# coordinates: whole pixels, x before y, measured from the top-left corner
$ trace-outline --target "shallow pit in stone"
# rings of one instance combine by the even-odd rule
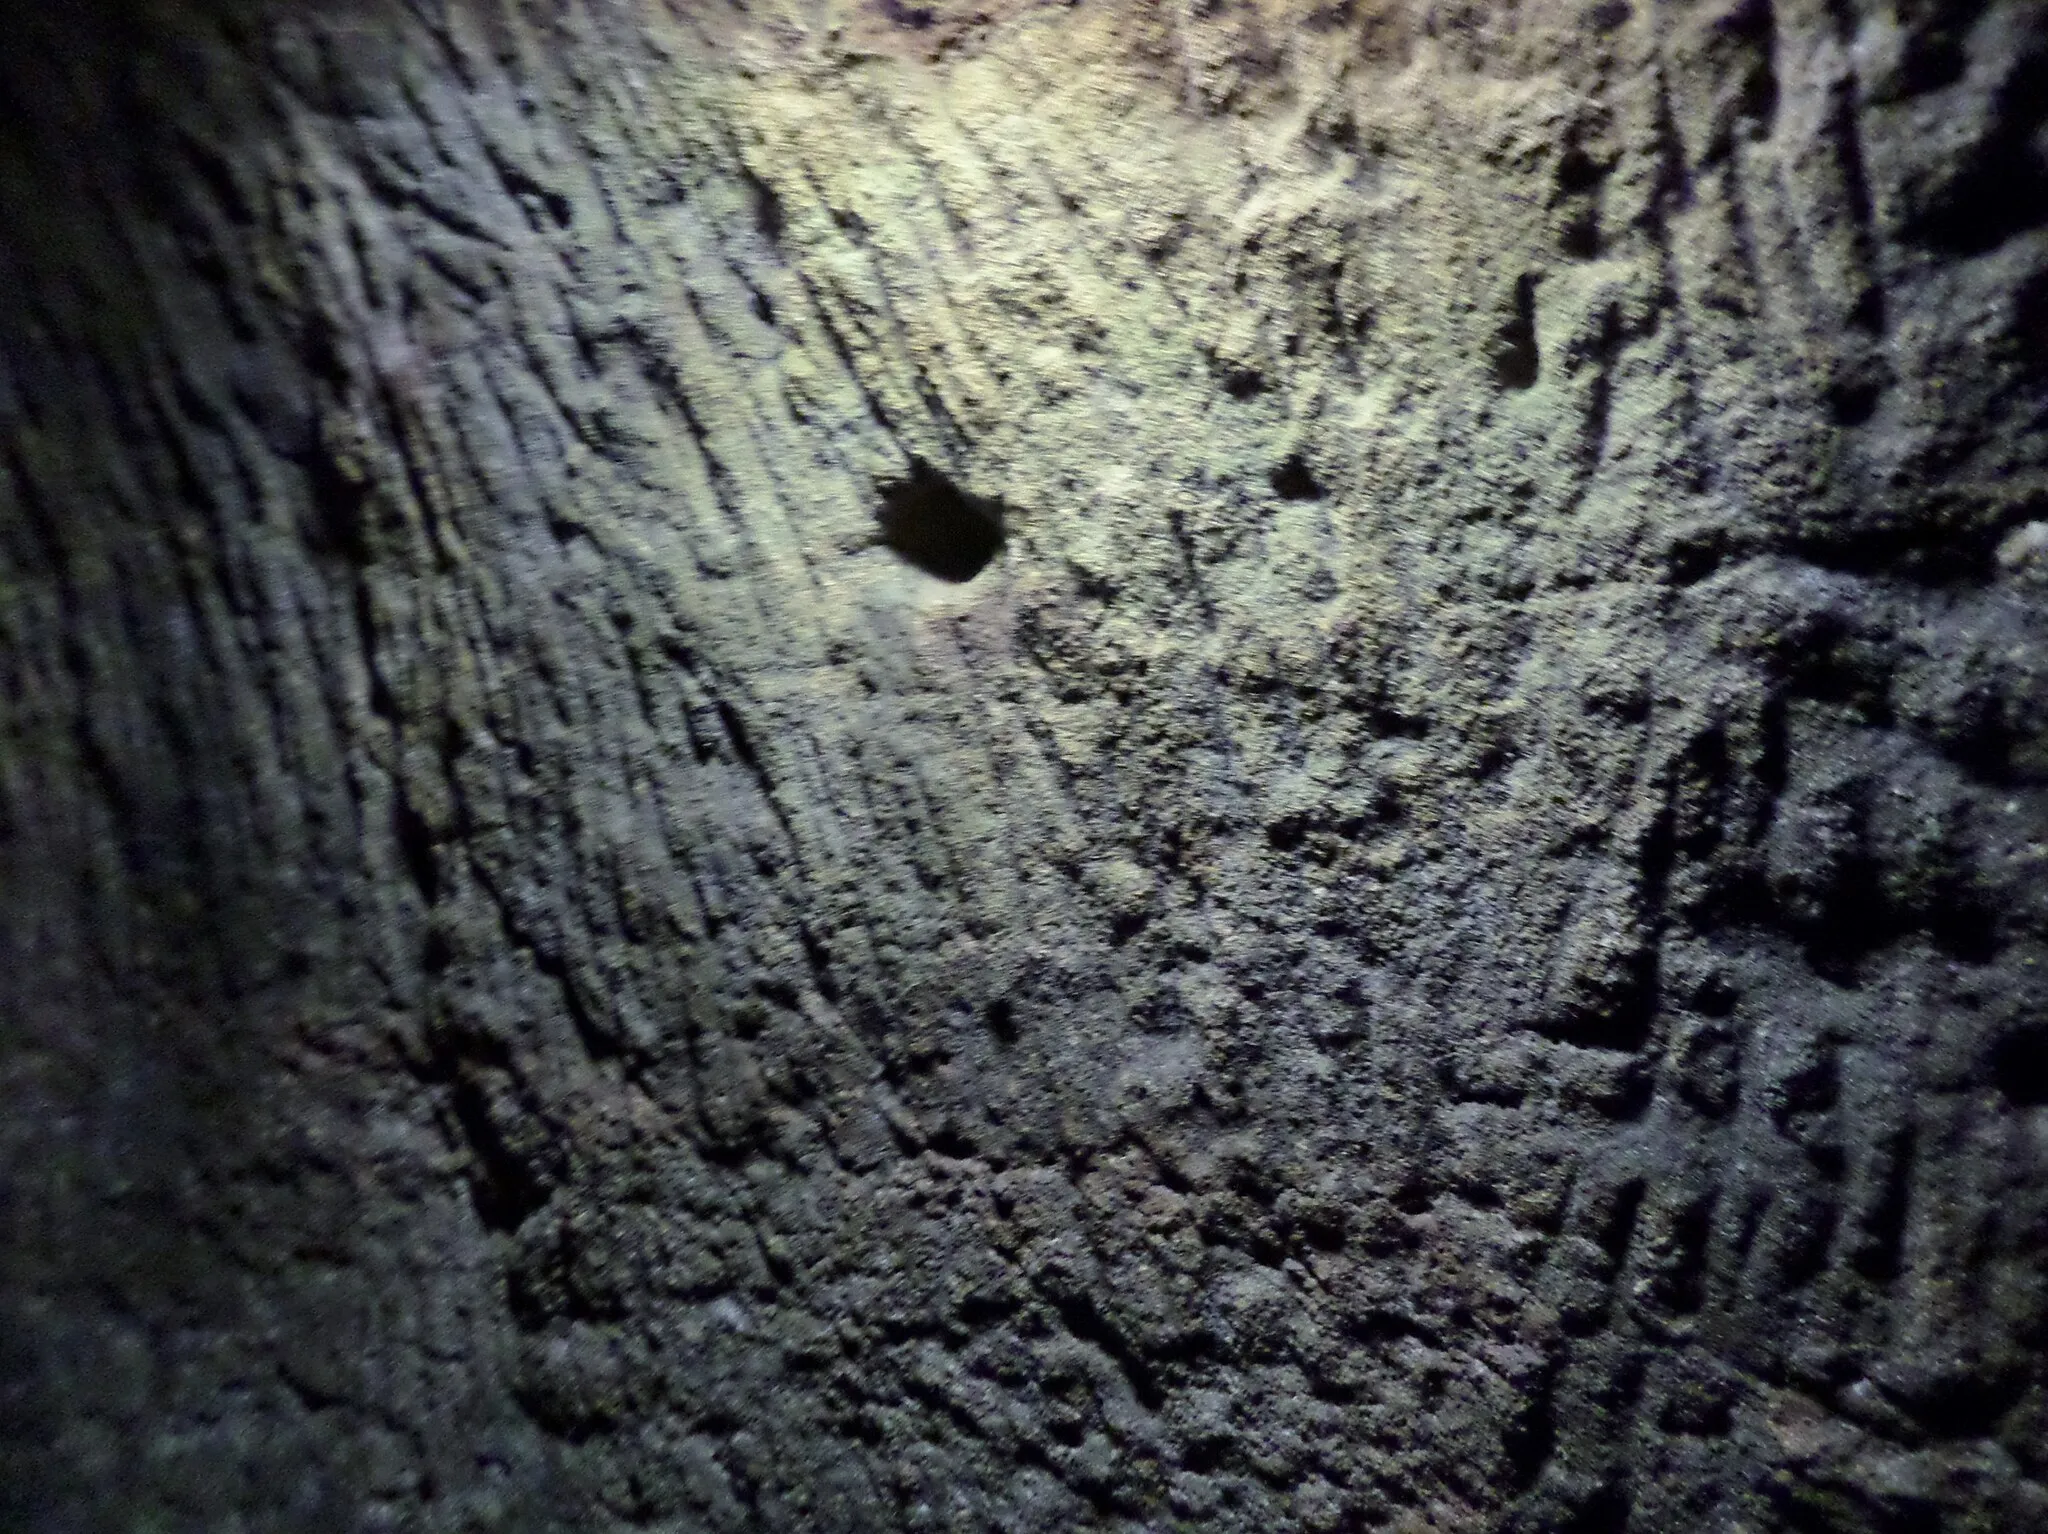
[[[912,457],[906,477],[881,486],[881,505],[877,514],[883,543],[908,563],[939,579],[958,584],[973,580],[1000,552],[1004,539],[1002,502],[968,492],[920,457]]]

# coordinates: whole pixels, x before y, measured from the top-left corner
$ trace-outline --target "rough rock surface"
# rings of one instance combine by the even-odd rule
[[[1962,1531],[2048,1527],[2048,16],[2026,0],[1251,1],[227,4],[85,2],[0,16],[0,1519],[21,1530],[1069,1530]]]

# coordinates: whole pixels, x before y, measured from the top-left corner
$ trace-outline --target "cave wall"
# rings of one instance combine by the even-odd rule
[[[38,1529],[1971,1530],[2048,1526],[2048,44],[2038,3],[1298,3],[218,4],[94,0],[0,19],[0,1519]]]

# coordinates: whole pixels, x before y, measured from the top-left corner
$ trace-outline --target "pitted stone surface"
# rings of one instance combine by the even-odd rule
[[[2048,138],[2048,28],[2035,4],[1081,4],[361,4],[94,6],[0,23],[0,1168],[0,1522],[36,1529],[1966,1530],[2048,1527]]]

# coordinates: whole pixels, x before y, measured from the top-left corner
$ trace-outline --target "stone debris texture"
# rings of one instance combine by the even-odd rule
[[[544,0],[79,0],[0,13],[0,1514],[8,1530],[1304,1531],[1903,1534],[2048,1529],[2048,13],[2037,0],[1160,1]]]

